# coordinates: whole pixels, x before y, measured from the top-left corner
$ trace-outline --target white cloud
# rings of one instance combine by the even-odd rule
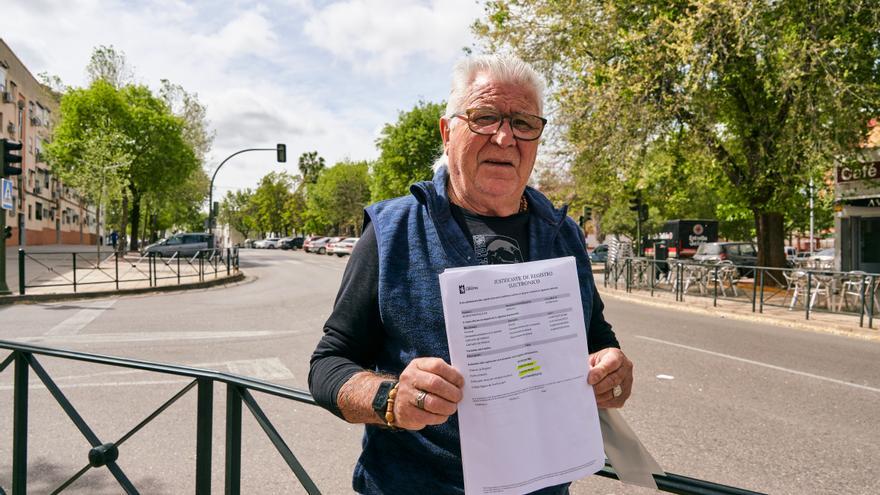
[[[305,25],[304,32],[312,43],[363,71],[391,75],[402,72],[408,57],[426,57],[440,63],[446,62],[460,52],[462,47],[471,45],[473,38],[469,26],[481,13],[481,9],[475,0],[433,0],[429,3],[415,2],[400,0],[349,0],[334,3],[316,12]]]
[[[195,35],[193,40],[202,52],[213,60],[227,60],[238,56],[251,55],[262,57],[270,57],[278,53],[278,36],[274,32],[270,22],[260,12],[247,11],[234,18],[219,31],[205,35]]]
[[[1,35],[34,75],[43,71],[60,76],[67,85],[86,85],[85,68],[94,47],[109,44],[124,52],[138,82],[157,88],[164,77],[199,96],[216,137],[205,166],[212,171],[224,158],[245,147],[272,147],[279,142],[287,143],[290,162],[282,168],[296,174],[296,159],[302,152],[317,151],[331,164],[346,158],[358,160],[376,158],[375,140],[384,123],[396,121],[398,111],[410,109],[420,99],[439,101],[447,94],[450,59],[458,55],[461,47],[472,43],[469,26],[480,13],[475,0],[442,0],[419,2],[354,0],[333,4],[303,0],[277,0],[214,2],[175,0],[23,0],[3,2],[3,17],[16,20],[4,25]],[[274,163],[274,153],[256,152],[234,157],[217,176],[215,197],[229,189],[255,186],[262,175],[281,166]],[[375,75],[397,76],[377,83]]]

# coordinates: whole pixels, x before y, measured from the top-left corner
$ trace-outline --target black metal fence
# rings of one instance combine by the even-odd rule
[[[658,292],[670,292],[676,301],[684,301],[686,297],[701,297],[712,298],[715,307],[720,299],[750,304],[752,312],[763,313],[765,306],[773,306],[802,311],[808,321],[815,312],[851,315],[859,319],[859,326],[873,329],[873,320],[880,306],[880,275],[858,271],[842,272],[824,268],[780,268],[736,265],[728,262],[706,264],[689,261],[656,260],[647,258],[624,258],[612,263],[607,263],[604,272],[604,285],[619,289],[621,285],[628,293],[637,290],[650,292],[651,296]]]
[[[29,372],[33,371],[91,447],[83,459],[84,465],[50,493],[59,493],[72,485],[89,470],[106,468],[126,494],[138,494],[138,489],[117,463],[120,455],[119,447],[192,389],[197,388],[195,493],[210,495],[212,478],[214,384],[225,384],[225,453],[224,488],[226,494],[240,494],[242,430],[242,403],[246,406],[275,448],[307,493],[317,495],[320,491],[257,402],[253,393],[266,394],[297,402],[314,405],[314,400],[308,392],[240,376],[210,370],[48,348],[0,340],[0,348],[12,351],[0,363],[0,374],[14,362],[12,454],[12,495],[27,494],[28,412]],[[99,438],[36,357],[63,359],[186,377],[193,380],[114,442]],[[684,495],[760,495],[756,492],[668,473],[654,476],[660,491]],[[617,479],[617,475],[608,464],[597,475]]]
[[[224,272],[228,276],[239,270],[239,253],[237,248],[199,250],[191,256],[183,256],[177,252],[167,256],[156,253],[146,253],[133,256],[127,253],[111,252],[107,254],[88,252],[31,253],[21,248],[18,253],[18,287],[20,295],[25,295],[28,288],[69,288],[77,292],[93,286],[115,290],[137,286],[156,287],[160,285],[182,284],[195,281],[203,282],[211,278],[218,278]]]

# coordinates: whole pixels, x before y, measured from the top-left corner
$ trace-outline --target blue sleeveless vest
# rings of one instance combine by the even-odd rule
[[[378,301],[384,332],[384,344],[377,360],[376,371],[398,375],[412,359],[419,357],[438,357],[450,362],[438,277],[447,268],[477,265],[473,249],[451,214],[446,189],[448,174],[445,166],[439,169],[432,180],[413,184],[410,195],[374,204],[366,209],[365,222],[373,222],[378,245],[379,267]],[[355,468],[353,488],[361,494],[464,494],[457,415],[453,415],[445,424],[427,427],[420,431],[391,431],[371,425],[365,426],[362,454]],[[576,223],[566,216],[566,209],[556,210],[545,196],[531,188],[526,188],[529,205],[529,261],[574,255],[577,261],[585,323],[590,321],[594,283],[583,237]],[[537,493],[564,493],[564,486]]]

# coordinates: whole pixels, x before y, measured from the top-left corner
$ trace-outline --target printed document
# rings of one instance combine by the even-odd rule
[[[587,382],[589,367],[585,326],[575,260],[569,257],[534,262],[449,269],[440,275],[441,292],[452,364],[465,376],[465,387],[458,411],[465,489],[468,495],[497,494],[523,494],[590,475],[603,468],[605,459],[597,409],[592,388]]]

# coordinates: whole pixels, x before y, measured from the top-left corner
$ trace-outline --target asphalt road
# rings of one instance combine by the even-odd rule
[[[623,413],[648,449],[667,471],[769,493],[792,494],[880,494],[874,460],[880,457],[880,343],[644,306],[608,295],[606,313],[626,351],[636,364],[636,391]],[[331,307],[347,259],[294,252],[242,250],[241,263],[250,280],[232,287],[111,299],[11,306],[0,309],[0,339],[88,352],[200,367],[247,375],[293,387],[306,388],[309,358]],[[46,358],[38,359],[103,442],[117,439],[188,383],[177,377]],[[359,451],[361,429],[314,407],[256,394],[257,400],[324,494],[350,493],[350,473]],[[119,465],[142,493],[193,493],[195,466],[195,391],[189,393],[121,446]],[[29,446],[29,493],[48,493],[87,464],[88,444],[32,373]],[[305,493],[245,408],[242,493]],[[11,483],[12,366],[0,375],[0,486],[8,491]],[[223,492],[224,388],[215,387],[213,492]],[[64,493],[122,493],[106,469],[91,470]],[[637,494],[654,492],[595,477],[575,483],[573,494]]]

